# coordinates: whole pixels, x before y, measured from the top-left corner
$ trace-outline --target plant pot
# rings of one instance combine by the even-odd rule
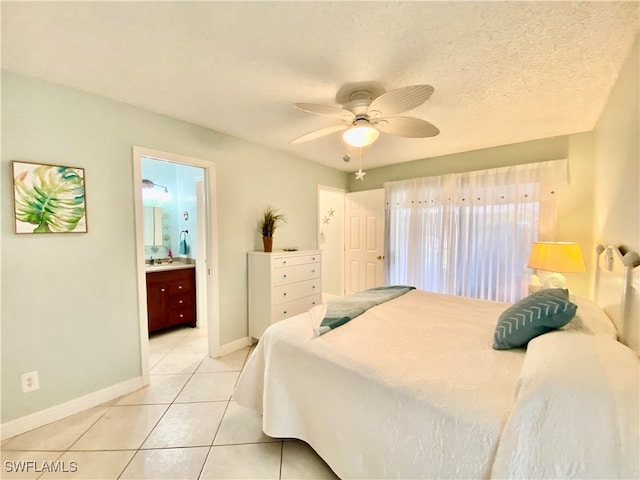
[[[272,252],[273,241],[273,237],[271,236],[263,236],[262,238],[263,240],[264,252]]]

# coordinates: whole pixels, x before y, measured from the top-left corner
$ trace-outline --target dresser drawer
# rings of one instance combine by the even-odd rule
[[[290,283],[297,282],[320,277],[320,262],[314,263],[291,266],[286,267],[274,268],[272,272],[272,281],[274,286],[278,286]]]
[[[181,309],[179,310],[170,310],[167,314],[168,321],[168,325],[177,325],[185,323],[189,323],[195,326],[195,312],[191,309]]]
[[[178,268],[154,272],[147,272],[146,276],[147,282],[147,303],[149,332],[153,332],[164,328],[187,323],[194,327],[196,323],[196,305],[195,268]]]
[[[192,279],[187,279],[183,280],[175,281],[168,282],[167,286],[168,288],[168,292],[170,295],[179,294],[190,292],[194,289],[194,284]]]
[[[273,296],[272,301],[274,305],[292,301],[304,297],[315,294],[320,292],[320,278],[316,278],[314,279],[292,283],[276,287],[273,290]]]
[[[307,311],[315,305],[320,304],[322,287],[321,278],[321,250],[304,250],[291,252],[279,251],[274,253],[260,252],[248,252],[248,317],[249,335],[258,340],[270,325],[278,321]]]
[[[314,306],[321,303],[321,294],[317,294],[306,297],[274,306],[272,310],[272,318],[271,316],[272,323],[288,318],[301,313],[306,312]]]
[[[274,268],[298,265],[310,263],[315,263],[320,261],[320,254],[308,254],[310,255],[286,256],[275,256],[273,259],[273,266]]]
[[[167,298],[167,309],[171,310],[178,309],[189,309],[193,310],[195,302],[194,295],[191,293],[184,293],[186,294],[172,295]]]

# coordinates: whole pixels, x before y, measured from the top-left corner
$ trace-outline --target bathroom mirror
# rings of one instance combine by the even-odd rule
[[[143,209],[143,220],[144,242],[145,246],[159,246],[163,245],[163,213],[161,207],[145,207]]]

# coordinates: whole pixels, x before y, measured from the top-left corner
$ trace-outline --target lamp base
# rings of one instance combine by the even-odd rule
[[[566,288],[566,278],[562,274],[553,272],[555,273],[549,273],[543,277],[543,288]]]

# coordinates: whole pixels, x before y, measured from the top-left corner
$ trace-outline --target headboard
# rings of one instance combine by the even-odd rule
[[[614,323],[618,331],[619,340],[634,350],[640,355],[640,255],[635,252],[628,252],[623,255],[618,247],[608,245],[598,245],[594,289],[594,300],[604,310]]]

